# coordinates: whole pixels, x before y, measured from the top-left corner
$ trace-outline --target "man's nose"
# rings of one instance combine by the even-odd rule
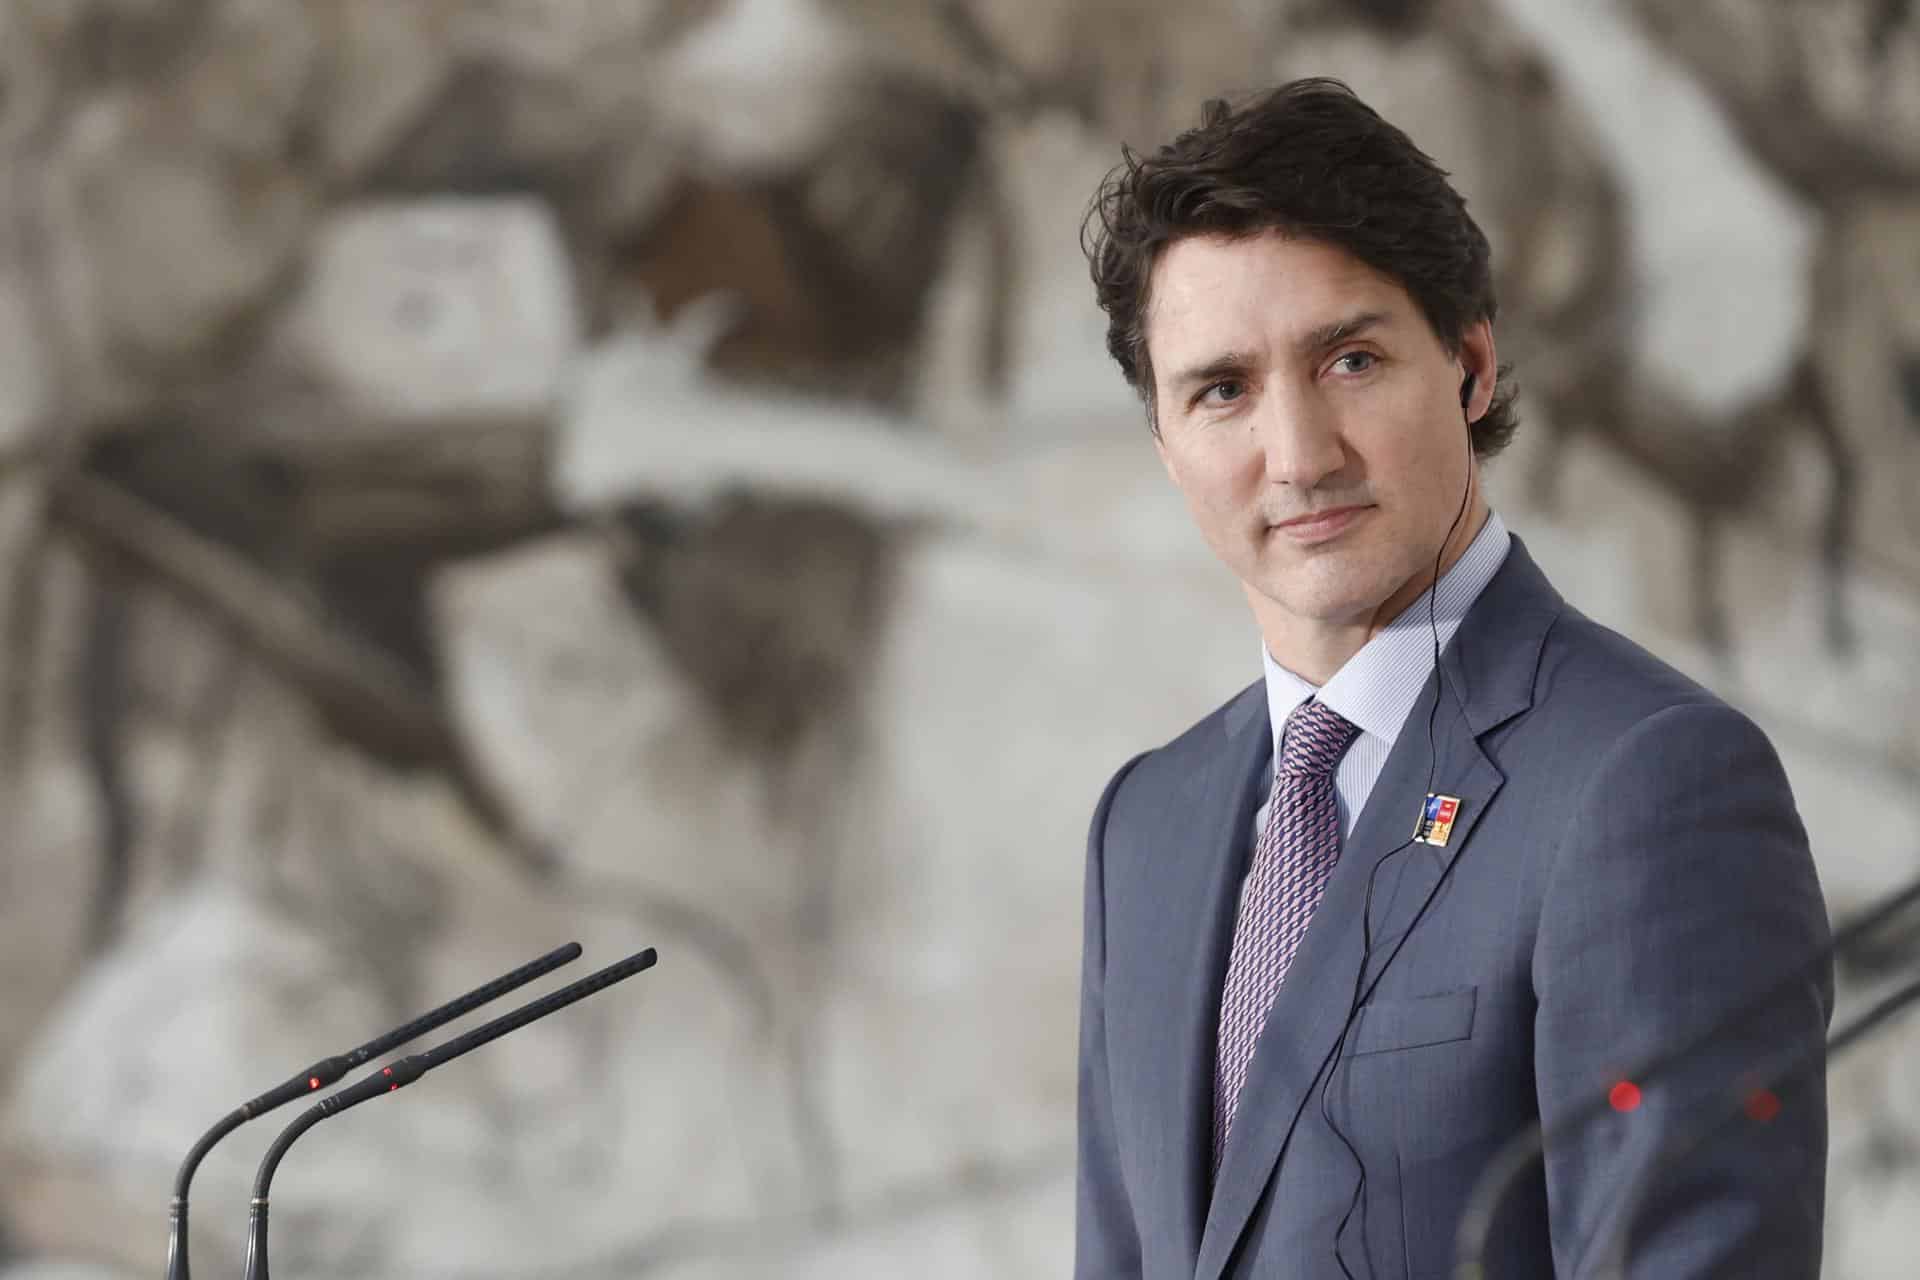
[[[1292,486],[1304,491],[1314,488],[1346,463],[1343,440],[1328,408],[1310,396],[1269,395],[1262,405],[1255,428],[1264,457],[1267,482]]]

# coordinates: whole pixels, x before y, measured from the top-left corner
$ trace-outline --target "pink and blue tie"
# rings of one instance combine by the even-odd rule
[[[1257,1040],[1277,993],[1314,914],[1339,855],[1340,837],[1334,782],[1336,766],[1360,730],[1315,699],[1297,706],[1286,721],[1267,819],[1251,861],[1234,935],[1219,1017],[1213,1136],[1213,1166],[1217,1174]]]

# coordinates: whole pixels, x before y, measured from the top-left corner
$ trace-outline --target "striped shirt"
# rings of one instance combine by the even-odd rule
[[[1287,717],[1302,702],[1317,694],[1322,702],[1361,730],[1343,757],[1334,776],[1342,840],[1351,834],[1355,816],[1363,809],[1403,725],[1433,669],[1434,645],[1428,622],[1428,591],[1424,593],[1375,635],[1319,689],[1278,664],[1261,644],[1275,761],[1279,758],[1280,737]],[[1465,615],[1506,558],[1511,537],[1497,513],[1490,512],[1477,535],[1441,579],[1432,607],[1442,649],[1450,642]],[[1268,803],[1263,803],[1254,820],[1253,837],[1256,844],[1266,821]],[[1408,800],[1408,829],[1417,816],[1417,796]]]

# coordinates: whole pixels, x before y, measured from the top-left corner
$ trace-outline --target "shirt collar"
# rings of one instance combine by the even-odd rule
[[[1317,694],[1321,702],[1367,734],[1391,747],[1434,667],[1434,640],[1428,626],[1428,599],[1433,595],[1433,618],[1444,650],[1471,606],[1505,560],[1511,538],[1498,513],[1491,511],[1467,549],[1440,579],[1437,591],[1424,592],[1366,643],[1320,689],[1274,661],[1262,641],[1261,650],[1275,759],[1279,758],[1280,740],[1286,719],[1298,705]]]

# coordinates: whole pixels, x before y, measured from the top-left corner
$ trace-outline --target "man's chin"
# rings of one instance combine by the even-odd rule
[[[1302,621],[1331,625],[1353,625],[1368,622],[1389,592],[1385,589],[1375,590],[1368,574],[1352,568],[1344,569],[1315,565],[1311,574],[1289,574],[1284,578],[1249,584],[1253,591],[1289,615]]]

